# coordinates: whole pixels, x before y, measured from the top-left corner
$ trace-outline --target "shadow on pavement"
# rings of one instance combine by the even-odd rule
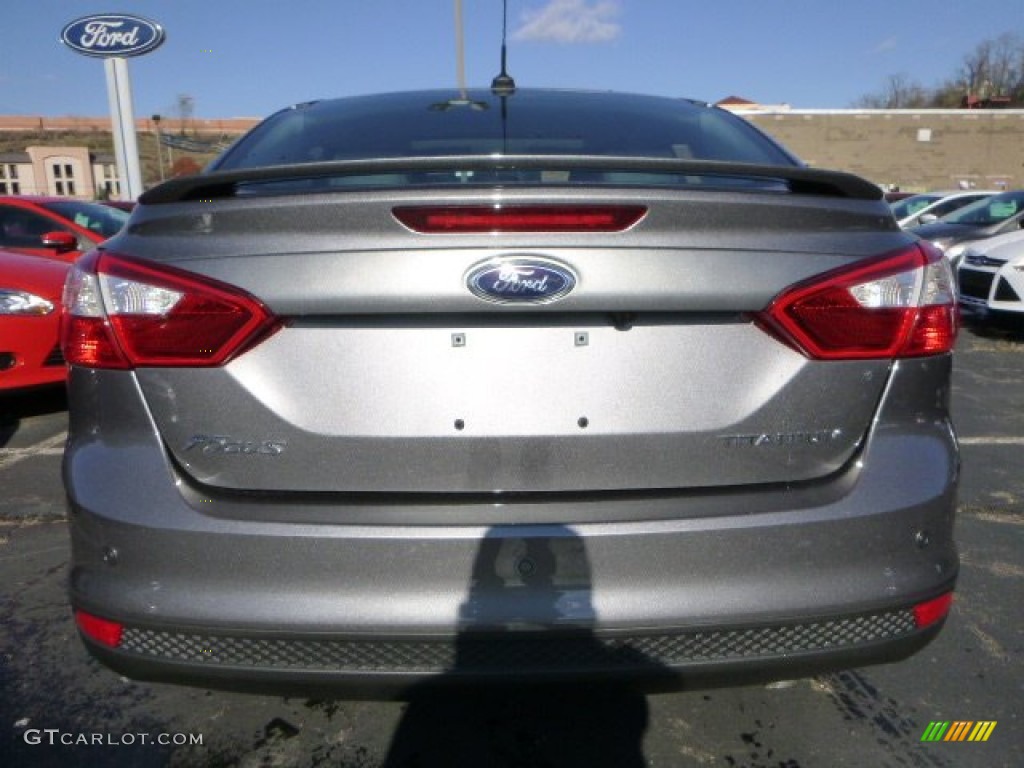
[[[27,390],[18,390],[14,392],[5,392],[0,389],[0,445],[3,445],[12,425],[16,426],[20,420],[68,410],[68,391],[64,384],[55,384],[50,386]]]
[[[18,429],[21,419],[67,410],[66,387],[62,384],[29,391],[12,393],[0,393],[0,449],[8,444]]]
[[[961,318],[963,328],[976,336],[989,339],[1020,343],[1024,342],[1024,317],[1008,316],[988,316],[971,313],[964,313]]]
[[[592,625],[595,618],[590,568],[583,541],[568,528],[557,526],[541,537],[522,538],[512,529],[492,529],[482,542],[473,567],[470,591],[460,610],[461,632],[457,638],[454,665],[441,679],[413,689],[384,764],[389,768],[485,766],[583,766],[612,765],[622,768],[645,766],[641,743],[649,721],[646,696],[623,683],[536,684],[536,678],[555,673],[621,672],[627,669],[655,675],[658,665],[627,645],[602,642],[583,627]],[[491,676],[498,681],[470,686],[466,674]]]

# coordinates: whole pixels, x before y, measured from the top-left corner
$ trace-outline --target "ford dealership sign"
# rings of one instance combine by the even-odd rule
[[[165,38],[164,30],[159,24],[140,17],[122,14],[103,14],[80,18],[65,26],[60,35],[60,41],[82,55],[98,57],[125,57],[138,56],[149,52],[160,46]]]

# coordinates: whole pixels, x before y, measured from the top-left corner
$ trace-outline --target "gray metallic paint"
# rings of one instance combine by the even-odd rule
[[[562,328],[475,327],[429,328],[322,327],[286,329],[224,368],[200,372],[176,369],[141,370],[137,375],[159,431],[178,463],[199,483],[219,487],[269,491],[428,492],[550,491],[701,487],[802,481],[833,473],[850,458],[872,416],[891,364],[881,361],[811,364],[749,323],[635,326],[627,331],[584,323]],[[287,443],[278,455],[209,453],[185,449],[195,434]],[[830,432],[842,432],[832,441],[752,445],[726,439],[737,434]],[[591,342],[583,348],[572,345],[575,331],[587,330]],[[465,334],[465,347],[451,346],[453,331]]]
[[[959,567],[952,534],[959,461],[949,414],[950,355],[892,361],[813,362],[761,330],[749,318],[787,287],[833,269],[908,246],[915,237],[898,230],[884,201],[775,192],[555,187],[368,191],[140,204],[126,229],[102,248],[184,269],[243,288],[287,321],[284,328],[220,369],[71,370],[69,439],[64,464],[73,552],[72,605],[127,624],[181,632],[365,638],[434,637],[454,643],[469,630],[670,633],[700,628],[764,626],[908,606],[951,590]],[[629,231],[616,234],[422,235],[405,230],[390,214],[394,205],[643,202],[650,213]],[[580,276],[576,290],[558,302],[524,309],[480,301],[465,287],[473,264],[509,252],[559,260]],[[338,669],[321,675],[135,658],[87,645],[111,665],[143,677],[286,682],[385,683],[387,668],[367,678]],[[743,660],[713,666],[718,672],[787,671],[899,659],[934,637],[934,628],[866,648],[812,650],[798,658]],[[276,456],[185,450],[197,434],[285,446]],[[530,550],[547,552],[546,589],[532,590],[519,565]],[[498,552],[484,581],[477,562],[485,541]],[[758,445],[729,437],[760,434],[784,437]],[[697,659],[672,671],[698,674],[706,666]],[[800,438],[837,430],[834,441]]]
[[[470,511],[477,522],[443,523],[444,509],[412,505],[401,510],[404,518],[375,522],[372,507],[335,503],[336,522],[287,522],[287,507],[271,522],[215,515],[219,505],[255,506],[244,499],[189,499],[182,491],[163,452],[137,397],[119,398],[132,395],[132,374],[106,373],[95,376],[124,379],[124,386],[107,380],[98,388],[75,381],[71,394],[109,393],[117,404],[99,400],[95,424],[108,442],[96,446],[76,424],[66,463],[75,567],[72,576],[72,601],[85,608],[102,607],[105,615],[131,622],[243,629],[271,625],[280,629],[335,632],[455,632],[477,549],[484,536],[543,541],[566,530],[562,524],[520,522],[519,506],[529,515],[531,503],[478,504]],[[858,462],[832,481],[844,490],[833,502],[807,507],[802,495],[819,491],[781,488],[763,492],[783,502],[768,512],[753,511],[745,495],[685,495],[653,502],[674,509],[672,518],[633,520],[646,504],[613,500],[558,507],[559,515],[585,543],[593,581],[594,628],[695,626],[809,617],[906,603],[909,597],[934,595],[954,580],[958,564],[951,537],[957,460],[941,405],[945,392],[932,392],[933,411],[907,405],[924,402],[939,360],[899,364],[881,410],[883,426],[873,432]],[[103,562],[104,547],[118,550],[117,564]],[[582,510],[589,508],[607,522],[586,522]],[[922,549],[915,538],[926,530],[932,544]],[[330,504],[328,499],[307,501],[310,506]]]

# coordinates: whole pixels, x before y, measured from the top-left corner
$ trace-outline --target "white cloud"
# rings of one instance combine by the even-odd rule
[[[883,40],[873,48],[871,52],[877,54],[896,50],[898,46],[898,41],[896,37],[890,37]]]
[[[513,34],[513,39],[555,42],[569,44],[607,42],[619,36],[622,27],[614,20],[619,12],[618,0],[601,0],[591,3],[586,0],[550,0],[545,6],[537,10],[523,12],[520,26]]]

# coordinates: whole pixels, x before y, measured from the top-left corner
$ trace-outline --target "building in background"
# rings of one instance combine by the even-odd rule
[[[93,153],[83,146],[29,146],[22,152],[8,152],[0,154],[0,195],[42,195],[83,199],[103,199],[120,200],[121,188],[113,155]]]

